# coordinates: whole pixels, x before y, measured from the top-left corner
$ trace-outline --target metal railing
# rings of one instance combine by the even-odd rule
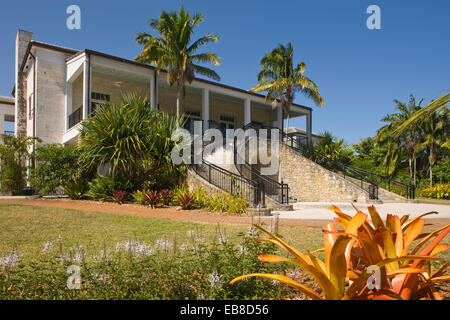
[[[195,173],[204,179],[209,183],[226,192],[235,196],[241,197],[251,204],[255,207],[265,207],[265,194],[264,185],[258,182],[236,174],[223,168],[204,160],[202,147],[201,153],[196,156],[194,151],[195,139],[202,139],[200,135],[192,141],[191,148],[191,164],[188,165]]]
[[[9,131],[5,130],[4,133],[6,135],[10,136],[14,136],[15,134],[15,132],[13,131]]]
[[[279,132],[279,140],[285,145],[296,151],[301,153],[308,158],[326,167],[332,171],[336,171],[344,175],[344,178],[349,177],[359,180],[362,189],[366,190],[369,194],[369,198],[375,200],[379,199],[379,187],[398,194],[408,199],[415,199],[415,187],[412,183],[407,184],[398,180],[392,180],[392,178],[360,168],[339,162],[339,161],[331,159],[319,154],[309,147],[308,142],[302,139],[296,139],[277,128],[251,124],[246,127],[248,128],[259,129],[277,129]]]
[[[281,181],[281,183],[265,175],[261,174],[261,172],[248,163],[246,160],[239,156],[236,143],[234,143],[234,161],[235,165],[241,176],[246,177],[262,185],[264,188],[265,195],[278,202],[282,204],[289,204],[289,186]]]
[[[194,170],[196,174],[200,176],[211,184],[226,192],[235,196],[241,197],[256,207],[258,206],[265,207],[265,201],[264,186],[254,181],[238,175],[220,167],[206,161],[202,159],[199,164],[191,164],[190,167]]]
[[[356,179],[361,189],[367,192],[371,200],[379,200],[379,188],[377,183],[365,174],[358,170],[359,168],[354,167],[329,158],[325,156],[313,151],[312,148],[308,148],[309,144],[303,139],[299,139],[287,134],[278,128],[262,125],[256,125],[251,123],[244,128],[245,130],[250,129],[255,129],[258,135],[258,130],[263,129],[269,130],[268,135],[269,139],[271,135],[271,130],[278,130],[278,138],[281,143],[295,151],[305,155],[306,151],[309,153],[307,157],[330,170],[343,175],[344,179],[352,178],[354,184]]]
[[[68,118],[69,124],[69,129],[73,127],[77,124],[82,121],[83,114],[82,113],[82,107],[81,107],[76,110],[70,115],[69,116],[69,120]]]

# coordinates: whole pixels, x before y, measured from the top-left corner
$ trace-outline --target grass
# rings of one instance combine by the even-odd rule
[[[79,211],[67,209],[39,207],[19,205],[0,205],[0,255],[11,251],[15,244],[25,261],[41,252],[45,243],[49,240],[56,244],[58,237],[61,236],[65,247],[69,248],[84,245],[87,249],[88,254],[98,253],[105,246],[114,247],[116,243],[132,239],[137,239],[142,242],[153,243],[160,238],[175,240],[180,244],[189,241],[188,231],[193,230],[208,242],[216,238],[218,225],[186,222],[143,217]],[[309,227],[280,227],[280,232],[288,242],[302,250],[307,248],[313,250],[319,249],[322,244],[322,229]],[[250,225],[235,225],[228,224],[219,226],[222,233],[225,232],[229,241],[238,241],[238,234],[247,232]]]
[[[176,241],[179,245],[190,241],[188,231],[193,230],[203,238],[207,243],[218,237],[217,229],[226,234],[228,240],[232,242],[239,241],[238,234],[247,232],[250,225],[225,224],[220,226],[212,224],[196,223],[144,217],[80,211],[67,209],[39,207],[19,205],[0,205],[0,255],[11,251],[15,245],[23,256],[24,261],[38,255],[42,250],[46,241],[50,240],[56,244],[58,237],[62,237],[65,249],[84,245],[89,255],[100,252],[105,246],[113,249],[118,242],[134,239],[147,243],[152,243],[161,238]],[[294,227],[280,226],[279,232],[286,241],[304,253],[307,248],[311,251],[323,248],[323,237],[322,228],[316,227]],[[450,259],[450,252],[447,251],[439,256],[444,259]],[[427,226],[424,231],[430,231],[436,229],[432,226]],[[322,255],[317,256],[323,260]],[[328,222],[324,221],[324,225]]]

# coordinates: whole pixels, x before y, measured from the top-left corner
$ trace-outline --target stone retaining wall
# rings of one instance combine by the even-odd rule
[[[288,147],[280,144],[280,180],[289,185],[291,197],[299,201],[310,202],[355,202],[366,203],[369,199],[368,193],[352,182],[343,178],[342,176],[326,169],[296,152]]]

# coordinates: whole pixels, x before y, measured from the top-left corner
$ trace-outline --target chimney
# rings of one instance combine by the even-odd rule
[[[33,33],[28,31],[18,30],[16,38],[15,53],[15,132],[17,136],[25,137],[27,134],[27,101],[26,92],[27,94],[26,80],[24,76],[24,73],[20,71],[21,66],[30,41],[33,40]]]

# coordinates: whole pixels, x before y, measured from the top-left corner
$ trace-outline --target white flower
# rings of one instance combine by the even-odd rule
[[[156,245],[162,249],[166,250],[170,250],[172,248],[172,244],[169,240],[160,238],[156,241]]]
[[[220,234],[218,238],[219,245],[220,244],[225,244],[227,242],[227,238],[226,235],[224,235]]]
[[[50,240],[48,241],[44,244],[44,249],[43,247],[42,253],[47,254],[51,251],[53,244]]]
[[[19,263],[21,254],[19,253],[17,249],[14,249],[11,253],[10,255],[4,255],[4,256],[0,258],[0,265],[11,268],[15,267]]]
[[[242,245],[243,246],[240,246],[239,250],[241,254],[245,255],[246,254],[248,250],[247,247]]]
[[[204,238],[199,236],[200,237],[198,237],[194,240],[198,243],[202,243],[206,240]]]
[[[189,237],[193,237],[195,233],[195,231],[194,230],[191,230],[187,231],[188,238]]]
[[[220,276],[217,272],[215,272],[211,274],[210,273],[209,280],[210,285],[212,288],[216,288],[220,286],[222,281],[221,280],[222,276]]]
[[[248,228],[248,230],[247,235],[251,237],[254,237],[256,235],[257,229],[254,227],[252,226]]]

